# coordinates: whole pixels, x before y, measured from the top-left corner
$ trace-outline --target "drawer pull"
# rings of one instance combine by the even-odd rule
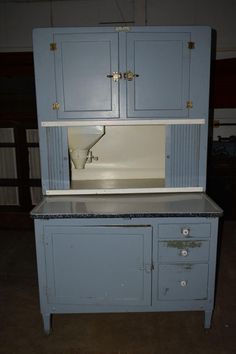
[[[187,281],[186,280],[182,280],[180,283],[181,287],[187,287]]]
[[[184,257],[188,256],[188,250],[186,249],[184,249],[180,251],[180,255]]]
[[[184,237],[188,237],[190,234],[190,229],[185,227],[181,229],[181,232]]]

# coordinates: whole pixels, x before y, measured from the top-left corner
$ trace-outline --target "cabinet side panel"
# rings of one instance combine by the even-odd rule
[[[34,63],[35,78],[36,90],[37,108],[38,118],[39,122],[46,120],[53,120],[57,119],[57,112],[52,109],[52,105],[56,100],[55,86],[54,63],[54,52],[50,49],[50,45],[53,41],[53,37],[51,29],[35,29],[33,32],[33,41]]]
[[[191,33],[191,40],[194,44],[194,48],[191,51],[190,81],[190,99],[193,103],[193,107],[189,110],[190,118],[203,118],[208,119],[209,103],[209,95],[210,73],[211,49],[211,29],[207,27],[193,27]]]

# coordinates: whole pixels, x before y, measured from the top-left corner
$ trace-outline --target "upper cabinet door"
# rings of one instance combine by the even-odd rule
[[[119,72],[118,63],[118,33],[103,33],[80,33],[54,34],[54,41],[57,45],[57,49],[54,53],[56,82],[55,80],[56,90],[56,99],[59,104],[59,108],[57,112],[57,118],[61,119],[92,118],[114,118],[119,117],[118,97],[119,85],[119,81],[109,77],[113,73]]]
[[[190,40],[190,33],[174,33],[170,32],[144,33],[131,32],[127,34],[127,71],[132,77],[126,79],[127,83],[127,117],[133,117],[152,118],[178,117],[185,118],[189,116],[187,105],[189,98],[189,91],[190,51],[187,44]]]

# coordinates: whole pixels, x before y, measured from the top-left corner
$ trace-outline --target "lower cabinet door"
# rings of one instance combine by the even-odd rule
[[[44,239],[46,260],[47,284],[47,297],[49,303],[72,304],[117,305],[150,305],[151,301],[151,284],[152,258],[151,254],[152,246],[152,228],[147,226],[143,227],[94,226],[84,227],[75,226],[65,227],[46,227]]]
[[[186,264],[159,265],[159,300],[200,300],[207,299],[208,272],[208,264],[190,264],[184,263]]]

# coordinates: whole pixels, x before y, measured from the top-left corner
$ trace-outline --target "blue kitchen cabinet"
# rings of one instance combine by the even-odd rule
[[[46,334],[51,331],[51,315],[59,313],[194,311],[205,311],[204,327],[209,329],[214,306],[218,221],[223,211],[205,194],[199,191],[205,191],[207,155],[211,30],[207,27],[148,27],[54,28],[34,30],[34,50],[37,102],[42,170],[43,201],[31,212],[35,225],[36,247],[41,311]],[[165,187],[170,187],[169,193],[146,193],[142,189],[139,194],[134,194],[136,180],[130,180],[129,188],[109,195],[71,195],[82,191],[71,190],[71,163],[68,152],[68,127],[84,125],[99,125],[102,120],[101,125],[133,125],[158,124],[165,125],[165,150],[163,158],[165,162]],[[51,191],[56,192],[58,196],[44,196]],[[193,188],[197,193],[187,193]]]
[[[206,27],[152,27],[111,28],[65,28],[35,29],[34,34],[34,52],[37,100],[39,120],[72,119],[103,119],[117,118],[121,119],[132,118],[146,119],[179,118],[207,118],[208,110],[211,29]]]

